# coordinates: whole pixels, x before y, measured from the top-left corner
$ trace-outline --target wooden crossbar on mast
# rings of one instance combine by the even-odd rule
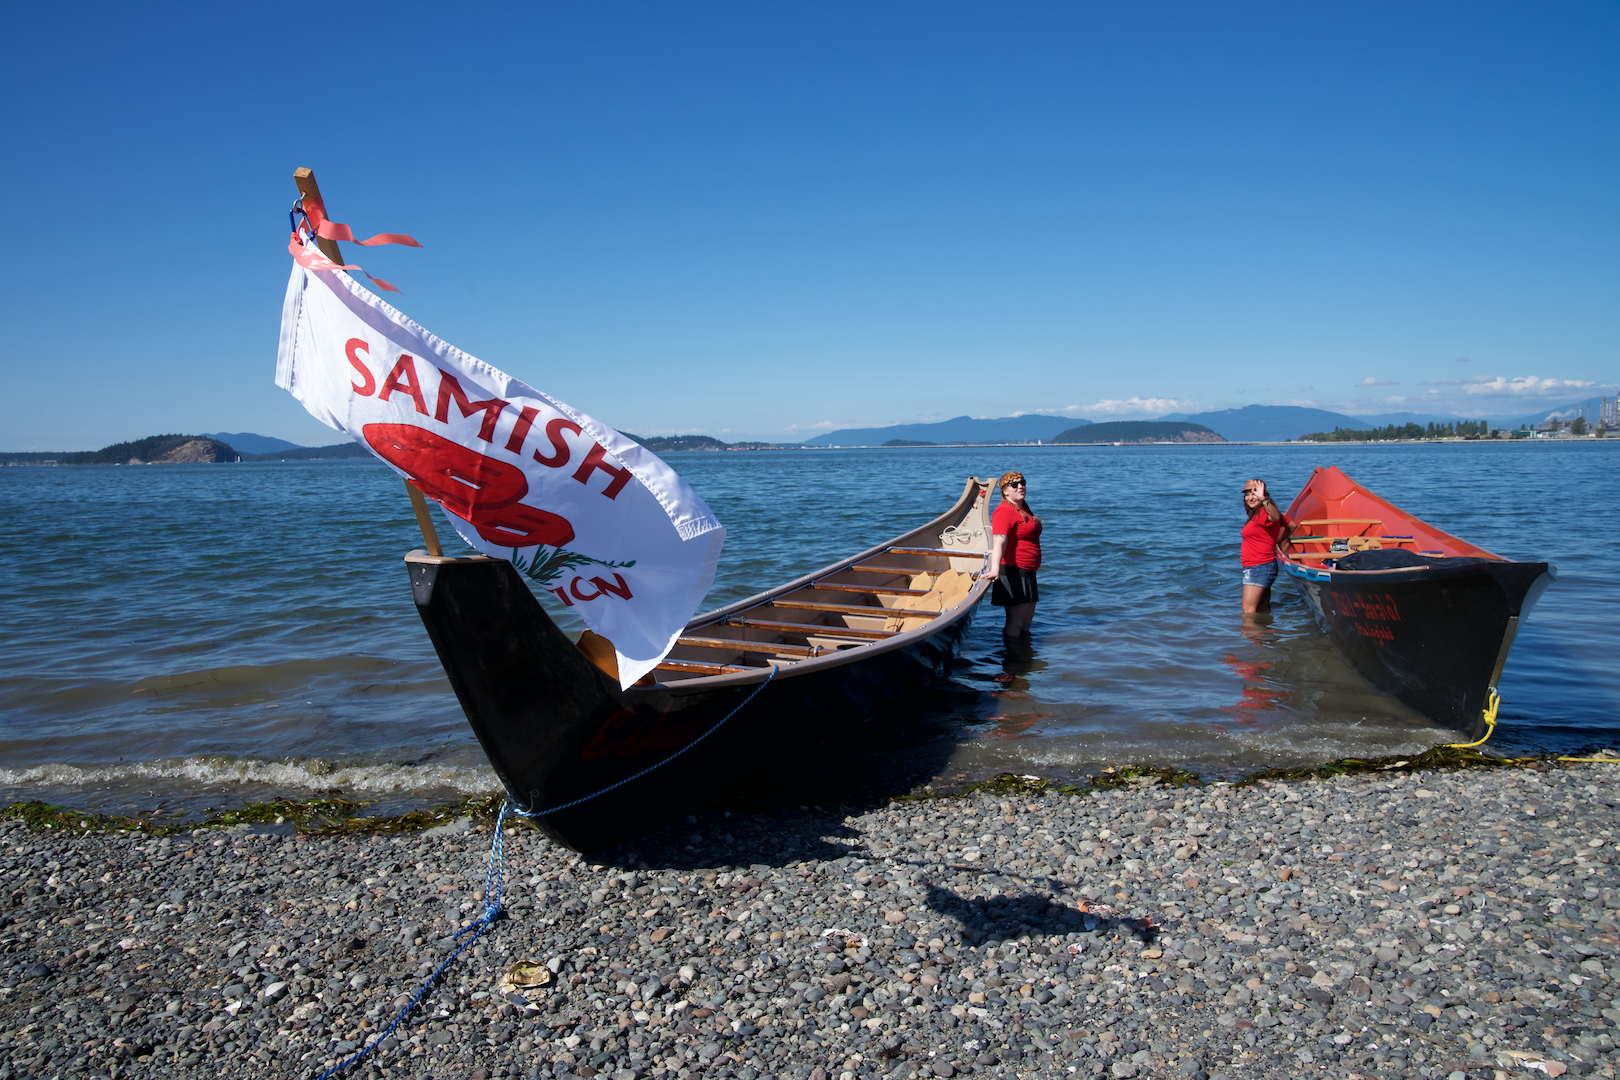
[[[428,555],[440,558],[443,553],[425,498],[413,482],[407,478],[404,482]],[[306,204],[313,204],[319,208],[322,217],[330,218],[312,169],[301,167],[294,170],[294,182]],[[315,239],[318,249],[329,259],[341,266],[344,261],[336,241],[316,235]]]

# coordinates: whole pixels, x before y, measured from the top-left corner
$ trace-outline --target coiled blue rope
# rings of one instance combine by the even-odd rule
[[[748,697],[702,735],[660,762],[592,794],[548,810],[526,812],[513,807],[509,799],[504,802],[495,825],[486,874],[484,912],[478,919],[455,933],[452,940],[470,934],[428,977],[409,1003],[398,1012],[389,1025],[362,1048],[319,1075],[316,1080],[325,1080],[361,1061],[392,1033],[422,999],[443,973],[469,945],[473,944],[498,917],[504,867],[504,821],[509,813],[532,818],[559,812],[608,793],[671,762],[705,739],[752,701],[772,680],[777,669],[773,666],[767,677]]]

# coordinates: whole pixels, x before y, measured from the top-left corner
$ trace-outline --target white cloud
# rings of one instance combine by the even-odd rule
[[[1399,385],[1399,381],[1394,380],[1380,379],[1369,376],[1354,385],[1367,387],[1376,386],[1388,386]]]
[[[1465,395],[1476,396],[1481,395],[1519,397],[1563,396],[1573,392],[1596,388],[1600,384],[1590,381],[1523,376],[1510,378],[1478,376],[1467,379],[1438,379],[1424,380],[1422,386],[1461,386]]]
[[[1471,395],[1487,394],[1521,396],[1542,396],[1551,394],[1564,395],[1573,391],[1595,388],[1598,384],[1590,381],[1546,379],[1530,376],[1508,379],[1500,378],[1469,380],[1464,392]]]
[[[1317,407],[1317,403],[1311,399],[1292,399],[1286,401],[1272,403],[1276,404],[1300,407],[1308,407],[1312,408]]]
[[[1187,400],[1160,398],[1146,398],[1134,396],[1128,399],[1105,399],[1088,406],[1077,405],[1065,407],[1061,412],[1071,415],[1158,415],[1170,412],[1188,412],[1197,411],[1198,403]]]

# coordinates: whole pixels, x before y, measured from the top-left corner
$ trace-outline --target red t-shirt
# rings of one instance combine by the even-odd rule
[[[1278,543],[1286,526],[1285,519],[1281,518],[1275,523],[1268,522],[1266,511],[1262,508],[1247,520],[1241,531],[1241,550],[1240,559],[1242,567],[1251,567],[1274,561]]]
[[[1014,505],[1004,500],[997,506],[992,515],[992,532],[1005,537],[1001,563],[1032,571],[1038,570],[1041,562],[1039,539],[1042,529],[1042,522],[1037,518],[1024,519]]]

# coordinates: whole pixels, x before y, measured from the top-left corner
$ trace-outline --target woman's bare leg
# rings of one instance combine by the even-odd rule
[[[1244,614],[1269,613],[1270,609],[1271,589],[1267,587],[1243,585],[1242,610]]]
[[[1004,629],[1004,637],[1011,638],[1023,637],[1029,634],[1034,611],[1036,604],[1032,602],[1023,604],[1008,606],[1006,610],[1006,623]]]

